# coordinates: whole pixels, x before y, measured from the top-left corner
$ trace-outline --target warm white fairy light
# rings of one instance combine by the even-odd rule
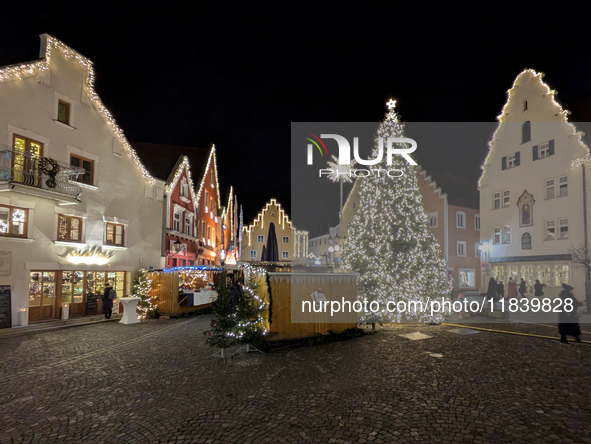
[[[194,186],[192,179],[190,167],[189,160],[187,156],[183,156],[183,160],[175,172],[173,180],[166,184],[165,189],[166,192],[169,196],[175,188],[183,173],[185,170],[188,181],[188,187],[191,194],[191,199],[196,213],[197,211],[197,202],[195,197]]]
[[[543,81],[544,73],[538,72],[532,69],[524,69],[515,79],[511,88],[507,92],[507,99],[499,116],[497,116],[498,124],[496,129],[489,144],[489,149],[483,165],[481,167],[482,173],[477,186],[480,186],[486,174],[486,167],[488,166],[494,145],[497,141],[497,136],[502,125],[508,121],[508,113],[507,109],[512,99],[512,95],[525,75],[529,75],[538,80],[540,85],[545,89],[544,95],[549,97],[552,105],[556,108],[556,116],[560,116],[563,122],[567,124],[572,129],[572,135],[577,136],[577,142],[586,150],[586,155],[582,158],[574,160],[571,165],[573,168],[585,164],[591,163],[591,158],[589,148],[582,139],[583,133],[578,131],[573,123],[568,121],[568,117],[570,111],[563,109],[561,105],[556,101],[555,96],[557,92],[553,90]]]
[[[220,201],[219,194],[219,186],[217,170],[216,152],[216,148],[214,144],[212,144],[204,172],[196,194],[197,194],[197,201],[200,202],[201,196],[203,189],[204,183],[210,168],[214,168],[213,169],[211,174],[214,174],[215,180],[215,186],[218,206]],[[209,205],[205,201],[205,206]]]
[[[405,174],[395,180],[381,175],[371,175],[359,182],[359,205],[349,228],[341,252],[343,268],[359,273],[358,288],[362,300],[377,301],[382,311],[374,314],[370,311],[361,314],[360,322],[399,322],[403,319],[400,311],[387,311],[388,302],[412,304],[426,304],[429,297],[439,297],[451,294],[452,286],[447,271],[447,264],[440,256],[440,247],[430,230],[417,180],[416,169],[405,162],[396,167],[405,170]],[[377,137],[404,137],[404,124],[400,122],[392,107],[378,129]],[[427,322],[439,322],[443,320],[443,313],[413,312],[405,311],[406,319]],[[377,154],[377,139],[373,155]]]
[[[22,64],[6,66],[0,70],[0,82],[17,80],[36,75],[41,75],[50,70],[51,64],[52,50],[59,50],[64,57],[75,59],[79,64],[87,69],[87,78],[85,83],[86,91],[92,102],[95,108],[104,119],[107,125],[113,134],[122,145],[141,173],[150,185],[155,185],[155,180],[143,165],[134,149],[133,149],[119,126],[96,92],[94,85],[95,74],[93,64],[91,60],[70,48],[62,42],[51,35],[45,34],[46,41],[45,56],[42,60]]]

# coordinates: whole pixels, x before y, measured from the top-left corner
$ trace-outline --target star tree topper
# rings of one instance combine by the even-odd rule
[[[396,100],[390,99],[386,104],[386,105],[390,111],[391,110],[395,107],[396,103]]]

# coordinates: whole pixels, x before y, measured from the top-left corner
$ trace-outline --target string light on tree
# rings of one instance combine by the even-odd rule
[[[452,287],[447,272],[447,264],[440,256],[440,247],[430,231],[417,181],[415,167],[403,160],[395,167],[404,170],[404,174],[394,179],[385,175],[372,175],[356,180],[361,180],[359,191],[360,202],[349,229],[342,250],[343,267],[359,273],[358,288],[362,300],[367,298],[368,304],[376,300],[380,308],[375,314],[370,310],[361,314],[361,321],[368,323],[399,322],[403,319],[401,311],[387,311],[388,302],[403,302],[409,305],[426,304],[429,297],[439,297],[451,294]],[[377,137],[374,142],[373,159],[378,156],[378,138],[404,137],[404,126],[391,106],[383,122],[379,125]],[[443,318],[442,312],[433,316],[428,312],[406,311],[404,319],[423,322],[441,322]],[[382,165],[375,166],[386,168],[386,160],[382,159]]]

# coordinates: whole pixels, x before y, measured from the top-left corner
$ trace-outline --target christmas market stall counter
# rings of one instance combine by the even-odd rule
[[[150,298],[152,306],[162,316],[177,316],[181,314],[199,310],[211,306],[214,298],[217,294],[213,289],[213,284],[219,274],[223,269],[216,266],[205,265],[201,266],[176,267],[162,270],[150,270],[146,272],[151,282]]]
[[[330,301],[348,302],[352,305],[357,299],[357,283],[358,273],[319,273],[303,271],[298,271],[294,268],[290,271],[266,272],[266,276],[261,276],[257,292],[262,299],[268,302],[269,309],[265,310],[264,317],[265,328],[268,330],[267,337],[270,341],[311,337],[333,333],[339,333],[347,329],[357,327],[357,314],[353,311],[331,315],[329,303],[327,312],[315,312],[309,309],[314,306],[318,307],[323,300]]]

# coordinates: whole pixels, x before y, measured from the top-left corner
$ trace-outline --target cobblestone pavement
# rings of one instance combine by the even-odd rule
[[[186,320],[150,321],[137,325],[105,324],[3,339],[0,344],[0,443],[263,443],[351,443],[458,442],[481,443],[591,443],[591,345],[562,345],[557,341],[487,332],[469,335],[455,335],[449,326],[404,325],[385,329],[358,339],[312,347],[288,347],[265,354],[240,352],[225,365],[204,344],[203,330],[207,328],[210,317],[199,317]],[[398,335],[418,331],[431,335],[432,339],[413,342]],[[544,326],[531,326],[549,335],[557,333]]]

